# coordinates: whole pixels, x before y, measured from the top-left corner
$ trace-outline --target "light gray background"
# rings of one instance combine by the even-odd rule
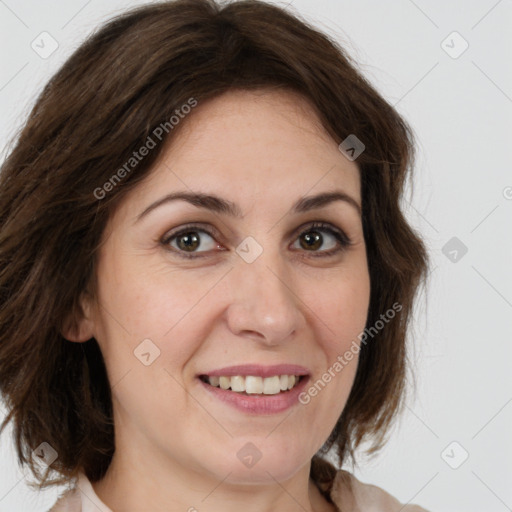
[[[380,91],[411,123],[418,138],[419,148],[414,194],[405,203],[408,218],[425,238],[433,261],[430,282],[417,307],[411,341],[418,389],[385,449],[372,461],[362,459],[354,474],[361,480],[379,485],[403,502],[418,503],[433,512],[502,512],[512,509],[512,378],[510,374],[512,322],[512,280],[510,268],[512,253],[512,175],[510,161],[512,105],[512,75],[510,65],[512,21],[512,0],[487,0],[464,2],[395,0],[386,2],[363,0],[294,0],[289,9],[297,11],[336,38],[346,47]],[[4,147],[20,126],[41,87],[91,30],[110,16],[140,2],[84,0],[52,1],[0,0],[0,147]],[[0,511],[46,511],[57,497],[57,488],[37,495],[28,488],[17,465],[9,432],[0,441]],[[44,30],[50,33],[60,46],[48,59],[41,59],[30,46]],[[454,263],[443,252],[443,247],[456,236],[469,250]],[[457,31],[470,46],[456,58],[465,43],[453,31]],[[457,470],[449,466],[459,465],[466,451],[469,457]]]

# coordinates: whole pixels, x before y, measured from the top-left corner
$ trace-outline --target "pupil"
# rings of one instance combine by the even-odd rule
[[[313,236],[309,233],[308,233],[304,235],[304,240],[306,240],[306,244],[305,248],[312,248],[316,249],[320,247],[321,245],[321,235],[317,232],[310,232],[315,234]]]
[[[189,248],[196,249],[199,244],[199,237],[191,232],[192,233],[187,233],[180,236],[179,239],[179,245],[181,249],[191,249]],[[180,243],[181,241],[185,241],[184,243]]]

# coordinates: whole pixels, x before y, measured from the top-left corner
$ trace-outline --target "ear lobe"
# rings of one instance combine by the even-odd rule
[[[66,325],[60,331],[63,337],[67,340],[73,342],[84,342],[94,337],[92,333],[92,329],[90,325],[88,320],[81,320],[78,322],[66,321]]]
[[[77,342],[84,342],[94,337],[94,323],[90,314],[89,302],[84,300],[83,295],[80,300],[80,306],[71,312],[69,314],[63,323],[63,325],[60,330],[61,335],[68,341]]]

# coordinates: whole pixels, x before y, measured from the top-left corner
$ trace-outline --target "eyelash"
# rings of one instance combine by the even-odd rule
[[[334,227],[330,224],[321,222],[314,222],[299,233],[297,238],[302,235],[316,230],[326,232],[333,236],[339,243],[338,247],[325,251],[304,251],[313,253],[313,257],[326,257],[333,256],[350,246],[352,242],[348,236],[342,231]],[[215,240],[216,236],[216,230],[210,230],[196,224],[189,224],[180,229],[179,231],[166,234],[160,242],[168,248],[171,241],[179,236],[193,232],[203,232]],[[204,251],[206,254],[198,253],[188,253],[184,251],[173,248],[167,250],[169,250],[175,253],[180,257],[187,259],[195,259],[207,256],[209,251]]]

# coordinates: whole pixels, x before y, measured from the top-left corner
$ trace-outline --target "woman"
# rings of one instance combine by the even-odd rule
[[[51,511],[226,510],[386,511],[425,511],[419,505],[403,505],[383,489],[359,481],[341,468],[365,439],[373,441],[369,453],[378,451],[404,400],[406,365],[406,331],[416,291],[426,272],[427,258],[423,243],[404,219],[398,204],[412,163],[412,137],[406,124],[359,73],[336,44],[283,9],[253,0],[219,6],[212,0],[178,0],[139,7],[109,22],[77,50],[44,89],[0,174],[0,244],[2,305],[0,316],[0,386],[14,424],[19,459],[32,469],[41,486],[70,483]],[[336,466],[327,460],[328,452],[337,457]]]

